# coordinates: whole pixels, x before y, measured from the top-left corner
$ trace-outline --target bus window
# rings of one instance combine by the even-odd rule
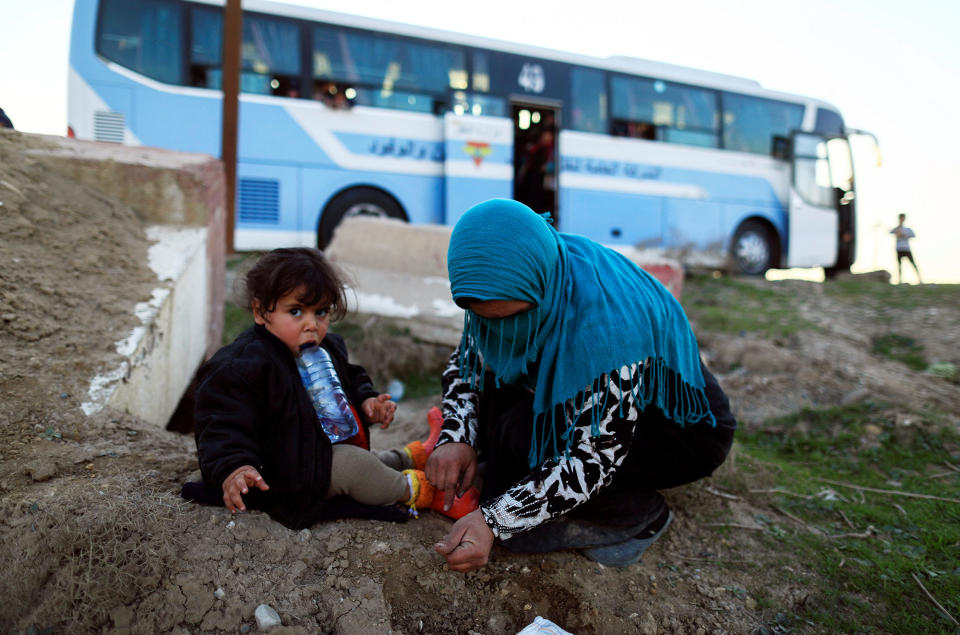
[[[489,66],[489,57],[484,51],[474,51],[472,56],[473,62],[473,71],[471,86],[474,91],[486,93],[490,91],[491,79],[491,74]]]
[[[844,133],[844,125],[842,117],[834,111],[818,107],[817,110],[814,132],[830,136],[842,136]]]
[[[299,28],[293,21],[273,20],[245,14],[243,24],[242,69],[240,79],[240,92],[295,97],[300,96],[300,60]],[[194,7],[191,12],[190,85],[220,90],[222,86],[222,71],[221,67],[223,32],[222,10],[205,7]]]
[[[795,130],[800,129],[804,110],[802,105],[729,93],[722,93],[723,111],[723,145],[724,149],[767,155],[771,155],[775,149],[774,137],[788,137]]]
[[[468,87],[465,56],[461,50],[453,47],[418,43],[402,38],[355,32],[324,26],[318,26],[313,29],[313,76],[315,81],[331,81],[352,85],[356,91],[356,102],[360,104],[425,112],[437,112],[451,90],[464,90]]]
[[[221,61],[222,54],[223,22],[220,10],[206,7],[194,7],[191,12],[191,31],[192,35],[190,51],[190,85],[195,86],[220,90],[222,82]]]
[[[175,84],[182,84],[181,8],[179,4],[157,0],[104,0],[102,7],[102,17],[98,26],[97,51],[106,58],[134,71],[160,81]]]
[[[710,90],[691,87],[658,80],[614,76],[611,81],[612,97],[611,113],[614,120],[613,134],[660,140],[675,143],[708,147],[718,147],[717,124],[718,120],[716,94]]]
[[[794,156],[795,170],[794,181],[797,192],[809,203],[827,208],[833,208],[834,202],[830,168],[827,153],[827,146],[825,140],[807,135],[800,135],[795,138]]]
[[[300,27],[292,21],[271,19],[247,14],[243,19],[242,63],[241,88],[243,92],[295,97],[300,97]]]
[[[607,133],[605,73],[601,71],[574,67],[571,71],[571,93],[570,102],[572,110],[571,119],[571,129],[599,133]]]
[[[503,117],[507,116],[507,104],[506,99],[473,93],[469,94],[460,91],[453,93],[453,102],[451,110],[459,115],[470,114],[477,116],[488,116]]]

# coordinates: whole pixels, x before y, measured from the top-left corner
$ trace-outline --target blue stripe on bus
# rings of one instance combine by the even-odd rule
[[[707,250],[725,249],[730,237],[728,228],[738,226],[745,218],[763,217],[776,228],[782,238],[786,232],[786,209],[766,180],[760,177],[658,167],[656,180],[671,184],[698,186],[707,192],[707,199],[662,196],[567,187],[561,188],[559,195],[559,227],[562,232],[581,234],[602,243]]]
[[[277,104],[241,101],[239,114],[240,124],[239,157],[243,160],[254,160],[323,166],[333,166],[334,162],[289,113],[286,109]]]
[[[708,171],[621,161],[602,160],[567,155],[561,158],[561,173],[597,176],[635,181],[654,181],[678,185],[691,185],[699,187],[706,191],[711,199],[719,199],[764,205],[769,203],[771,196],[776,197],[767,178],[760,176]]]

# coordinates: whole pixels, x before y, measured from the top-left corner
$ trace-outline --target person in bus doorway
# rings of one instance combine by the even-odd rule
[[[455,571],[469,571],[486,565],[494,541],[513,551],[538,552],[571,549],[607,566],[626,566],[638,561],[644,552],[669,526],[672,516],[659,490],[685,484],[710,475],[727,457],[737,425],[723,390],[701,361],[697,342],[680,304],[660,282],[621,255],[586,238],[558,233],[544,217],[519,202],[495,198],[472,207],[455,225],[448,248],[448,270],[453,300],[465,310],[463,333],[443,375],[443,430],[425,469],[428,479],[450,499],[471,486],[483,462],[480,508],[458,520],[435,548]]]
[[[555,151],[555,129],[551,122],[543,123],[537,134],[535,139],[526,146],[520,168],[518,172],[518,197],[528,201],[530,206],[541,212],[554,211],[556,186],[556,167],[554,159]]]
[[[919,271],[912,254],[910,243],[910,239],[916,236],[913,230],[905,226],[905,222],[906,214],[901,212],[898,216],[898,225],[889,232],[896,237],[896,248],[898,279],[898,283],[903,283],[902,272],[902,260],[907,259],[913,267],[917,276],[918,282],[922,285],[922,280]]]
[[[1,107],[0,110],[0,128],[4,128],[15,129],[11,121]]]

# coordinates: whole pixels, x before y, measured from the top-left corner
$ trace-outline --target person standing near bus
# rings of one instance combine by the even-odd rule
[[[898,215],[898,225],[889,232],[896,236],[896,248],[898,275],[898,283],[902,283],[902,262],[905,257],[914,268],[919,283],[922,284],[922,280],[917,266],[913,257],[909,241],[916,236],[915,232],[904,224],[906,216],[905,212]]]

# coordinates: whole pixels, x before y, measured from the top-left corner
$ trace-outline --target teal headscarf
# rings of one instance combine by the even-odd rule
[[[706,420],[715,425],[704,388],[697,343],[680,304],[658,280],[618,253],[580,236],[557,233],[547,219],[520,202],[496,198],[472,207],[457,221],[448,248],[448,271],[453,299],[462,306],[473,300],[523,300],[536,306],[531,310],[502,319],[483,318],[467,309],[460,349],[460,373],[476,388],[483,389],[483,366],[494,373],[496,382],[525,386],[534,390],[534,430],[529,461],[531,468],[570,450],[574,422],[565,416],[565,404],[581,412],[588,388],[594,397],[591,407],[594,435],[599,434],[599,419],[604,406],[595,395],[606,392],[599,382],[611,372],[639,365],[638,379],[620,389],[631,391],[640,409],[653,402],[667,417],[682,425]]]

